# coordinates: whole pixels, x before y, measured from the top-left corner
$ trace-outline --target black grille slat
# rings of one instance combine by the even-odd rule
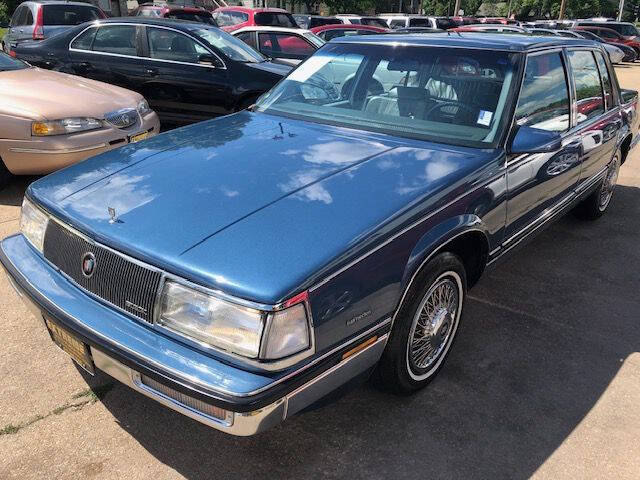
[[[50,221],[45,235],[43,252],[45,257],[52,263],[84,289],[127,312],[148,322],[153,323],[153,310],[156,296],[161,279],[161,273],[133,262],[110,250],[91,243],[55,221]],[[89,279],[82,274],[82,259],[86,253],[91,253],[95,256],[96,262],[95,272]],[[142,308],[144,312],[127,306],[127,302]]]

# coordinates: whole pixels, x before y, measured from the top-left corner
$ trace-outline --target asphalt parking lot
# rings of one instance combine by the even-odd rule
[[[31,316],[10,287],[4,274],[0,274],[0,479],[81,478],[165,479],[182,478],[463,478],[638,478],[640,467],[640,297],[640,149],[624,164],[610,211],[596,223],[583,223],[570,216],[562,219],[517,254],[484,277],[470,294],[460,335],[444,370],[429,388],[409,397],[393,397],[364,384],[332,403],[295,418],[269,432],[250,438],[230,437],[173,412],[104,376],[87,380],[61,351],[51,343],[41,321]],[[0,238],[18,230],[21,197],[31,178],[16,178],[0,195]],[[622,87],[639,88],[640,65],[617,68]]]

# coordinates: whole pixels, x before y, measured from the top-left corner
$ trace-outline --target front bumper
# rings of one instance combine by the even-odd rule
[[[251,435],[265,430],[293,415],[374,366],[380,358],[388,337],[390,321],[385,321],[370,331],[364,332],[343,345],[295,370],[274,373],[261,373],[251,372],[232,366],[162,335],[143,324],[103,304],[87,294],[61,274],[30,246],[21,234],[4,239],[0,244],[0,260],[12,285],[37,318],[42,319],[43,312],[68,329],[89,346],[93,361],[96,367],[139,392],[185,415],[222,431],[236,435]],[[140,382],[142,374],[179,393],[231,412],[230,421],[223,421],[204,414]],[[366,341],[366,347],[349,356],[343,354]]]
[[[120,147],[129,143],[129,138],[133,135],[146,132],[151,136],[158,134],[160,129],[159,119],[154,111],[137,120],[136,124],[126,129],[120,129],[113,127],[106,127],[95,130],[68,135],[58,135],[46,137],[33,137],[27,140],[4,139],[0,138],[0,157],[10,172],[17,175],[47,174],[65,167],[79,162],[97,154]]]

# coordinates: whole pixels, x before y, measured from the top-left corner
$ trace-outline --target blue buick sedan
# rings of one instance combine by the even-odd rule
[[[379,386],[403,394],[427,385],[442,368],[458,331],[467,293],[486,269],[571,208],[582,219],[597,219],[609,208],[620,167],[638,140],[637,92],[621,90],[607,56],[597,43],[561,38],[471,34],[437,35],[343,37],[326,45],[246,111],[180,129],[106,153],[32,183],[25,195],[20,233],[1,241],[0,259],[14,287],[61,348],[90,373],[101,370],[160,403],[222,431],[238,435],[253,435],[291,417],[342,385],[371,374]]]

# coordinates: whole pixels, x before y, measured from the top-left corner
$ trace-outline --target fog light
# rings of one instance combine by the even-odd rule
[[[170,399],[184,407],[195,411],[201,414],[218,420],[229,426],[233,424],[233,412],[231,412],[189,396],[173,389],[151,378],[141,374],[139,378],[141,384],[150,389]]]

